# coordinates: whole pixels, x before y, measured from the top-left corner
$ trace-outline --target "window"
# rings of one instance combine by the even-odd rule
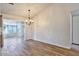
[[[4,31],[5,37],[14,37],[15,36],[16,37],[18,33],[18,29],[17,25],[6,25],[5,23],[4,27]]]

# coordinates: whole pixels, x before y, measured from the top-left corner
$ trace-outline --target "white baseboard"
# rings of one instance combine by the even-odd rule
[[[49,44],[58,46],[63,48],[72,49],[69,47],[56,44],[52,44],[54,43],[50,44],[52,43],[42,41],[38,39],[34,39],[34,40],[42,42]]]

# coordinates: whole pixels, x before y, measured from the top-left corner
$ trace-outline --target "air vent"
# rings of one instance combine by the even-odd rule
[[[14,5],[14,3],[9,3],[10,5]]]

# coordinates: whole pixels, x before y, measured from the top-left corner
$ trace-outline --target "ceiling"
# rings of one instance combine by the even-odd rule
[[[0,8],[1,12],[6,14],[10,14],[23,17],[27,17],[28,12],[27,11],[29,8],[31,11],[31,17],[33,17],[38,14],[40,13],[40,11],[44,10],[46,7],[50,5],[51,4],[43,3],[14,3],[14,5],[12,5],[8,3],[0,3]]]
[[[51,4],[56,5],[66,6],[71,9],[75,8],[73,9],[75,9],[79,8],[79,6],[78,8],[79,4],[75,4],[65,3],[67,4],[63,3],[58,3],[60,4],[56,3],[58,4],[50,3],[14,3],[14,5],[12,5],[8,3],[0,3],[0,11],[5,14],[9,14],[17,16],[26,17],[27,18],[28,13],[28,9],[32,10],[31,11],[31,17],[35,17],[36,15],[40,15],[38,14],[42,12],[40,11],[44,11],[48,6],[50,6]],[[71,7],[72,7],[73,8],[71,8]]]

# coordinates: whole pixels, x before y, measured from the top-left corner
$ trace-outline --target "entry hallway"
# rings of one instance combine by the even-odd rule
[[[26,41],[22,41],[20,42],[16,40],[18,39],[13,40],[15,39],[11,39],[9,42],[11,43],[7,44],[5,44],[7,45],[2,48],[2,54],[0,55],[5,56],[79,56],[79,52],[74,50],[62,48],[54,45],[49,45],[51,44],[44,43],[30,39]],[[13,42],[15,43],[12,43]],[[6,47],[7,46],[9,47]]]

